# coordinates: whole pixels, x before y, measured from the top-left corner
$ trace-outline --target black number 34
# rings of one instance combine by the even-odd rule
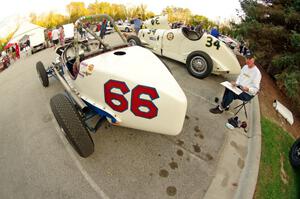
[[[220,47],[220,43],[217,39],[214,43],[213,40],[213,39],[210,35],[209,37],[208,35],[207,40],[206,46],[209,47],[215,46],[218,51]]]

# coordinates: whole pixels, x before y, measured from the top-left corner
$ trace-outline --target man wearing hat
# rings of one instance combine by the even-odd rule
[[[246,56],[246,64],[241,70],[241,72],[236,81],[231,82],[232,86],[236,86],[239,88],[243,91],[240,95],[235,94],[234,92],[227,88],[225,90],[221,104],[216,107],[209,110],[211,113],[216,114],[221,114],[226,109],[228,109],[233,100],[238,99],[245,101],[250,101],[256,94],[260,88],[261,76],[261,74],[259,70],[255,64],[255,60],[253,55],[251,54]]]

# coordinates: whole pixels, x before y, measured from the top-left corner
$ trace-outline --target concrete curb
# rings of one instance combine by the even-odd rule
[[[248,144],[248,152],[247,157],[245,162],[245,166],[241,174],[239,181],[239,185],[235,195],[234,199],[252,199],[254,195],[255,190],[258,176],[260,162],[261,150],[261,133],[260,114],[260,110],[259,106],[258,97],[255,97],[252,101],[250,109],[249,121],[250,127],[248,134],[249,135]]]

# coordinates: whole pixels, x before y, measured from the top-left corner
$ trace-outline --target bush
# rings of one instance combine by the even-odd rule
[[[299,34],[295,32],[294,31],[291,37],[291,44],[294,49],[295,47],[295,50],[300,50],[300,34]]]
[[[277,84],[279,87],[279,88],[283,90],[292,101],[293,107],[295,111],[296,114],[300,115],[300,75],[300,71],[290,71],[286,70],[280,74],[275,76],[277,80]]]

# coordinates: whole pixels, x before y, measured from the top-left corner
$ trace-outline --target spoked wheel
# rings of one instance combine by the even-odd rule
[[[65,95],[61,94],[57,94],[57,95],[51,98],[50,103],[51,108],[54,115],[59,125],[60,126],[69,142],[77,152],[80,156],[85,158],[91,155],[94,151],[94,144],[92,139],[82,119],[74,105],[69,100]]]
[[[141,42],[139,38],[136,36],[132,35],[128,37],[127,40],[128,44],[131,46],[141,46]]]
[[[47,73],[42,62],[40,60],[38,63],[37,61],[36,67],[37,73],[39,78],[41,82],[44,87],[48,87],[49,85],[49,81]]]
[[[210,75],[212,71],[213,67],[213,63],[210,57],[205,53],[200,51],[196,51],[196,52],[191,53],[188,57],[186,62],[187,68],[190,74],[195,77],[201,79],[206,77]]]
[[[300,168],[300,137],[299,139],[295,141],[291,148],[289,153],[289,157],[290,163],[294,169],[299,170]]]

